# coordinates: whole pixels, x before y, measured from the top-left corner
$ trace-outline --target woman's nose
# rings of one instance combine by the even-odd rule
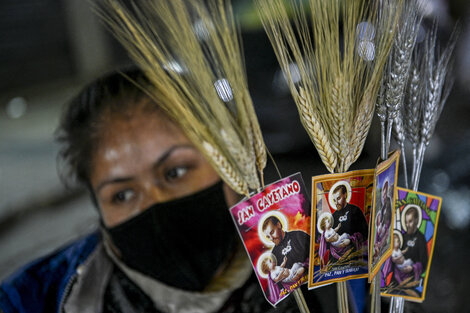
[[[158,185],[151,182],[146,182],[144,190],[145,190],[144,199],[144,207],[141,209],[144,209],[154,204],[159,203],[166,201],[166,197],[164,192],[162,190]]]

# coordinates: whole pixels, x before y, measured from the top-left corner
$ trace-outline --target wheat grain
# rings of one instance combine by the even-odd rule
[[[302,87],[300,90],[298,97],[296,97],[298,104],[299,113],[303,124],[311,138],[323,162],[329,171],[333,173],[335,168],[337,164],[337,158],[336,154],[332,148],[327,134],[324,129],[320,122],[316,112],[312,110],[309,101],[308,97]]]
[[[249,197],[249,193],[248,186],[245,180],[241,178],[238,174],[232,167],[225,157],[210,144],[207,142],[202,142],[203,146],[208,156],[210,161],[213,162],[219,174],[229,185],[234,191],[240,194],[243,194]]]

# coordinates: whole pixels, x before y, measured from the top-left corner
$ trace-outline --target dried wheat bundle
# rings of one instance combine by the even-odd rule
[[[263,184],[263,170],[266,164],[266,152],[264,143],[248,90],[244,64],[230,2],[223,0],[209,0],[204,2],[195,0],[175,0],[167,1],[151,0],[128,2],[121,0],[103,0],[96,7],[96,11],[111,31],[127,50],[131,57],[144,72],[152,83],[151,89],[146,90],[149,95],[159,99],[166,99],[158,103],[182,128],[186,134],[206,156],[224,180],[238,193],[248,195],[250,190],[259,189]]]
[[[436,125],[453,85],[453,78],[451,74],[451,57],[455,46],[458,33],[458,28],[454,31],[446,47],[441,52],[437,44],[437,23],[434,23],[433,27],[427,34],[423,48],[418,50],[417,57],[417,61],[421,66],[419,71],[420,83],[420,90],[425,92],[418,98],[421,102],[417,102],[417,107],[419,120],[418,126],[419,130],[412,127],[410,133],[419,135],[415,138],[411,137],[414,145],[417,149],[413,172],[412,183],[413,189],[417,190],[426,148],[429,144],[431,138],[434,132]],[[412,82],[409,89],[410,91],[414,87]]]
[[[404,173],[405,187],[408,188],[407,168],[406,164],[405,143],[404,112],[403,104],[406,86],[409,78],[412,62],[413,50],[415,46],[419,28],[422,18],[419,9],[419,2],[412,0],[405,3],[399,23],[393,47],[388,62],[384,85],[385,89],[384,94],[385,99],[384,103],[387,113],[387,125],[385,131],[382,127],[382,132],[386,131],[386,135],[382,134],[382,147],[381,151],[383,152],[381,156],[383,159],[387,156],[390,144],[390,139],[393,127],[394,137],[401,150],[401,156],[403,163],[402,169]],[[378,117],[382,120],[382,116]]]
[[[398,26],[398,30],[396,34],[392,51],[390,55],[388,67],[388,72],[386,76],[385,102],[387,109],[387,136],[386,147],[387,152],[390,144],[390,137],[393,123],[397,118],[401,118],[400,111],[402,110],[405,88],[408,80],[413,52],[415,46],[419,28],[422,17],[419,13],[419,7],[417,2],[413,0],[405,3]]]
[[[413,53],[413,57],[408,82],[405,88],[407,92],[405,99],[404,105],[401,111],[403,115],[403,127],[402,134],[411,143],[413,150],[413,167],[411,179],[411,185],[413,190],[418,190],[418,185],[424,157],[425,150],[434,132],[435,127],[443,108],[452,87],[453,81],[452,77],[450,73],[451,57],[456,41],[458,30],[454,31],[450,39],[448,44],[442,52],[437,46],[437,23],[435,22],[431,30],[426,34],[426,38],[423,46],[417,45]],[[390,312],[402,313],[404,310],[404,298],[398,297],[393,297],[390,304]],[[398,143],[402,142],[404,138],[397,138]],[[402,288],[402,283],[398,287],[393,285],[393,288]],[[405,280],[403,284],[408,283]]]
[[[382,77],[383,69],[389,54],[401,6],[401,1],[387,0],[369,3],[363,1],[317,0],[300,1],[294,0],[255,0],[264,26],[286,78],[292,95],[297,106],[302,123],[313,142],[324,164],[330,172],[344,172],[360,155],[372,120],[375,103]]]

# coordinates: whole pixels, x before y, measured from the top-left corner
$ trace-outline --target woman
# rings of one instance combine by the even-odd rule
[[[31,263],[3,282],[0,289],[0,310],[6,313],[15,312],[249,312],[274,310],[264,299],[251,272],[250,264],[240,243],[227,209],[238,201],[239,197],[224,183],[203,156],[159,107],[158,103],[167,99],[151,99],[138,86],[150,86],[139,70],[128,70],[123,75],[114,73],[89,85],[68,106],[58,131],[58,139],[62,146],[60,155],[74,177],[88,189],[101,217],[100,230],[46,257]],[[297,311],[293,298],[281,303],[281,311]],[[316,304],[311,293],[307,300],[312,309]]]

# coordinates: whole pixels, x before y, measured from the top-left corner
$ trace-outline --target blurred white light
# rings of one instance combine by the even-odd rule
[[[360,41],[357,48],[357,53],[358,53],[360,57],[366,61],[370,61],[374,60],[375,56],[375,48],[374,44],[370,41],[369,41],[363,40],[365,41]]]
[[[26,113],[27,109],[27,101],[22,97],[15,97],[10,100],[7,104],[6,109],[7,116],[13,119],[16,119],[21,117]]]
[[[424,16],[428,16],[432,15],[436,8],[436,1],[434,0],[418,0],[418,8]]]
[[[417,35],[416,42],[419,43],[423,42],[426,36],[426,32],[427,32],[425,28],[421,25],[420,24]]]
[[[229,83],[227,79],[223,78],[218,80],[214,83],[215,88],[219,97],[225,102],[229,102],[229,101],[233,100],[233,95],[232,90]]]
[[[295,63],[290,63],[289,66],[289,70],[293,83],[298,83],[301,81],[301,77],[299,68],[297,64]],[[287,79],[286,80],[287,82]]]
[[[447,223],[451,228],[458,229],[466,229],[470,223],[470,191],[468,187],[464,186],[456,190],[448,190],[445,195],[445,205],[443,205],[443,209],[445,213]]]
[[[445,172],[443,171],[439,171],[432,179],[432,183],[433,187],[437,190],[438,193],[446,192],[448,189],[450,185],[450,179],[449,175]]]
[[[431,140],[426,150],[426,153],[425,162],[434,161],[432,160],[437,160],[443,156],[445,152],[444,149],[444,145],[438,134],[435,134],[431,139]]]
[[[274,75],[272,83],[272,87],[271,87],[273,92],[278,95],[283,95],[289,92],[289,87],[285,78],[285,76],[282,70],[281,69],[277,69]]]
[[[357,25],[356,30],[356,36],[357,34],[359,40],[362,41],[371,41],[374,39],[375,35],[375,27],[370,23],[366,22],[362,22]]]
[[[209,30],[206,24],[203,20],[199,19],[194,23],[193,28],[195,34],[198,40],[203,41],[209,40],[210,36]]]
[[[184,70],[182,66],[177,62],[176,61],[172,61],[170,62],[169,62],[163,66],[165,70],[170,71],[176,72],[176,73],[180,74],[184,72]]]

